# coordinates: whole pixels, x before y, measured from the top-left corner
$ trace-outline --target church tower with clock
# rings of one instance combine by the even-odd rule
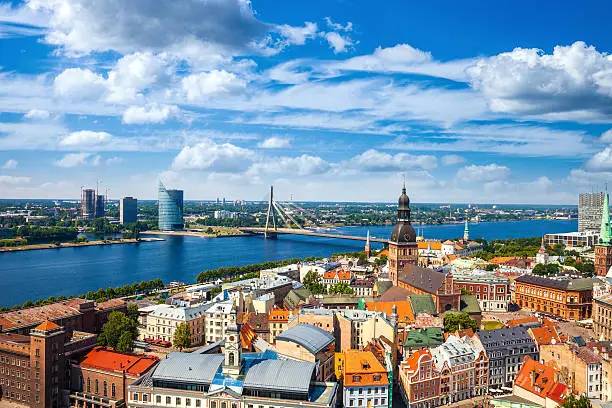
[[[230,323],[228,325],[225,329],[224,340],[225,340],[224,347],[224,360],[222,364],[222,374],[233,377],[238,377],[242,369],[242,346],[240,336],[240,327],[237,323],[237,315],[235,306],[232,307]]]
[[[389,276],[394,286],[398,285],[399,274],[404,268],[408,264],[418,265],[418,245],[416,241],[416,233],[410,222],[410,200],[406,193],[406,188],[404,183],[401,196],[398,201],[398,221],[391,234],[390,240],[388,241],[389,251]]]

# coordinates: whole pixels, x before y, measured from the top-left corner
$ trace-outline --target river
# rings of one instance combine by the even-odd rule
[[[9,306],[51,296],[76,295],[101,288],[121,286],[125,284],[158,278],[167,283],[171,281],[193,282],[197,274],[201,271],[222,266],[242,265],[295,257],[328,256],[334,253],[363,250],[364,242],[315,237],[281,235],[277,240],[265,240],[260,237],[206,238],[187,236],[163,236],[164,241],[124,244],[0,253],[0,306]],[[526,221],[470,224],[471,238],[502,239],[513,237],[526,237],[541,236],[547,233],[577,231],[577,220],[536,220]],[[422,225],[425,238],[437,239],[456,238],[463,235],[464,224]],[[386,238],[390,233],[392,226],[374,227],[349,227],[339,228],[334,232],[365,236],[369,228],[372,236]],[[383,244],[373,244],[374,249]]]

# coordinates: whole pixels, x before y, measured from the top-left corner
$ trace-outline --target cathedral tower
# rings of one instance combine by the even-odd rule
[[[595,247],[595,274],[599,276],[606,276],[612,264],[612,234],[610,222],[609,196],[606,188],[604,196],[599,240],[597,245]]]
[[[410,222],[410,200],[406,193],[405,182],[400,196],[398,202],[398,221],[391,234],[390,240],[388,241],[389,249],[389,276],[394,285],[398,286],[398,278],[400,273],[404,268],[408,264],[418,265],[418,245],[416,241],[416,233]]]

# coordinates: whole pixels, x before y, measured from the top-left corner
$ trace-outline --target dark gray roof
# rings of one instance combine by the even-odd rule
[[[292,360],[264,360],[252,366],[248,371],[245,377],[243,387],[247,389],[251,389],[279,391],[285,391],[308,394],[311,378],[315,367],[315,363]]]
[[[522,275],[516,279],[516,282],[520,282],[530,284],[562,290],[575,290],[579,291],[584,290],[592,290],[594,282],[600,282],[599,280],[591,278],[586,278],[567,280],[560,280],[534,275]]]
[[[308,324],[300,324],[286,330],[277,336],[276,337],[276,341],[287,341],[296,343],[307,349],[307,350],[313,354],[317,353],[329,345],[334,341],[334,336],[322,329],[316,326]]]
[[[514,346],[521,347],[528,343],[534,343],[528,332],[526,327],[519,326],[511,328],[504,328],[493,330],[479,331],[477,335],[486,351],[500,348],[507,351]]]
[[[399,273],[399,280],[407,284],[422,290],[426,292],[426,293],[435,294],[442,285],[446,275],[444,272],[439,272],[428,268],[424,268],[410,264],[405,267],[404,271]]]
[[[223,361],[224,356],[220,354],[181,353],[173,352],[168,354],[167,358],[161,361],[155,369],[152,375],[153,381],[158,380],[163,380],[186,381],[203,384],[210,384]]]
[[[377,288],[379,296],[381,296],[388,290],[392,287],[393,287],[393,282],[391,281],[378,281],[374,284]]]

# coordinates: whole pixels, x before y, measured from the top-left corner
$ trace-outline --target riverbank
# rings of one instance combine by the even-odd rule
[[[140,235],[158,235],[181,236],[191,236],[207,238],[239,237],[248,235],[235,228],[221,227],[217,227],[213,226],[200,229],[194,229],[182,231],[158,231],[150,230],[141,232]],[[210,227],[212,233],[208,233],[207,231]]]
[[[70,248],[80,247],[99,246],[105,245],[128,244],[133,244],[141,242],[146,242],[163,241],[163,238],[148,237],[150,238],[141,238],[140,240],[132,239],[109,240],[105,241],[100,240],[74,243],[73,242],[61,243],[58,245],[51,243],[26,245],[14,247],[4,247],[0,248],[0,253],[5,252],[15,252],[35,250]]]

